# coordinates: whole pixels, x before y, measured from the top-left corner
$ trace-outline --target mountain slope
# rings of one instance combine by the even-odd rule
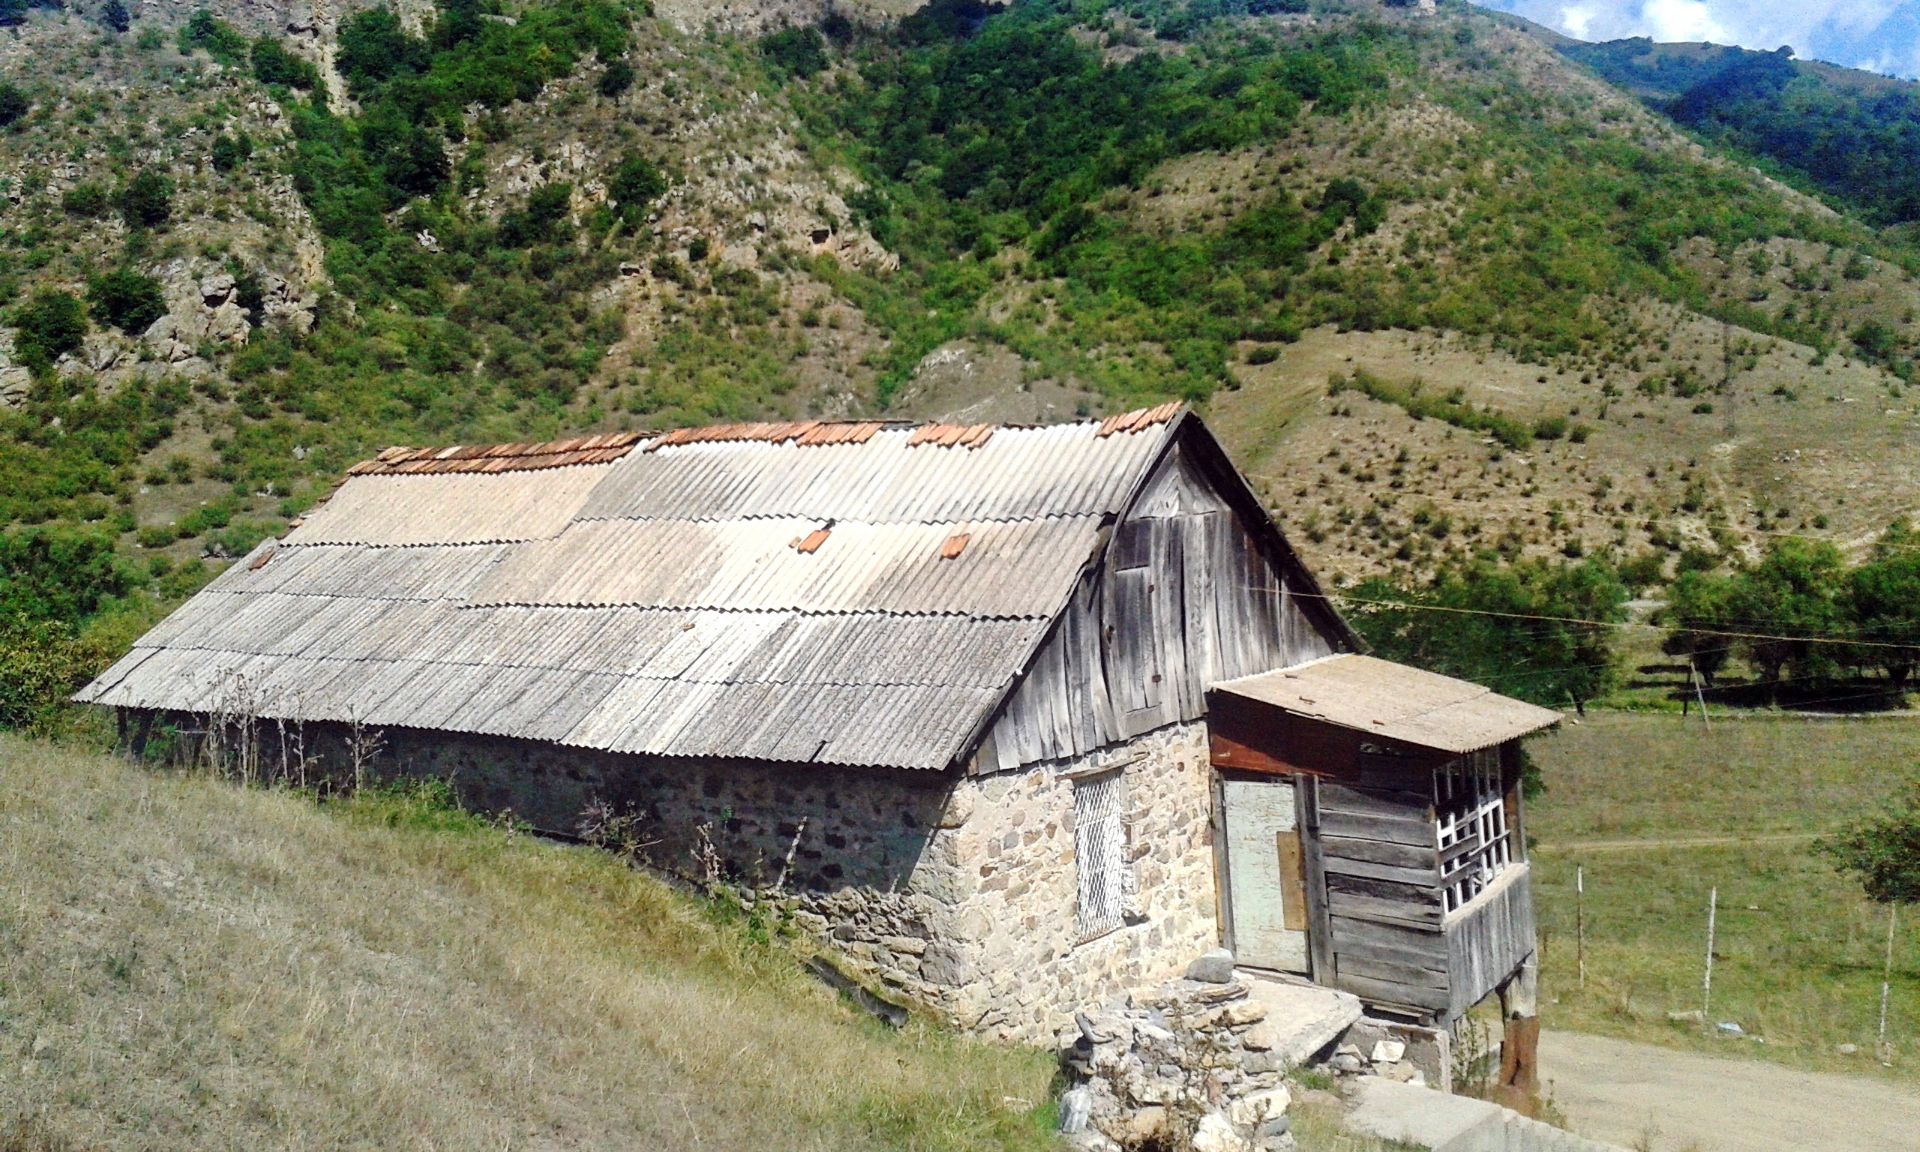
[[[1688,549],[1724,561],[1785,530],[1859,540],[1915,505],[1912,378],[1920,249],[1695,139],[1509,21],[1457,4],[1432,15],[1376,3],[1026,0],[1015,5],[738,3],[703,21],[701,6],[586,0],[453,0],[278,16],[254,5],[155,11],[115,34],[92,9],[32,13],[0,49],[0,75],[28,105],[0,140],[16,201],[0,221],[0,274],[14,346],[0,372],[0,501],[9,515],[6,613],[62,627],[166,602],[325,494],[343,466],[388,444],[504,440],[723,419],[888,413],[1036,420],[1181,395],[1207,406],[1316,562],[1341,575],[1432,566],[1468,550],[1634,556],[1655,581]]]

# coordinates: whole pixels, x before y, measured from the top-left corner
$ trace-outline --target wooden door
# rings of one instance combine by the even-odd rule
[[[1222,791],[1231,945],[1239,964],[1302,974],[1309,971],[1305,872],[1293,781],[1286,778],[1270,777],[1261,779],[1225,778]]]

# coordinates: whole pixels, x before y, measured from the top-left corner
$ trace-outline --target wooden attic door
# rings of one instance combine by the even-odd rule
[[[1116,529],[1106,577],[1103,630],[1106,680],[1123,732],[1130,737],[1179,720],[1186,674],[1183,521],[1177,517],[1139,517],[1122,521]]]

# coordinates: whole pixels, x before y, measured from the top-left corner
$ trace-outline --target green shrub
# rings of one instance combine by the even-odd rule
[[[667,179],[652,162],[642,155],[630,154],[619,162],[608,181],[609,192],[624,221],[631,225],[643,219],[648,206],[667,189]]]
[[[112,201],[106,189],[99,184],[87,182],[79,184],[65,192],[62,197],[62,208],[67,214],[81,218],[96,219],[105,217],[111,209]]]
[[[106,664],[106,655],[81,640],[66,622],[18,617],[0,622],[0,727],[42,732],[52,729],[70,697]]]
[[[211,149],[210,161],[215,170],[223,173],[231,171],[243,164],[251,157],[254,147],[251,137],[244,131],[235,136],[221,135],[214,140]]]
[[[283,86],[304,91],[319,89],[320,83],[317,70],[313,64],[291,53],[276,39],[263,36],[253,42],[250,55],[254,75],[262,84]]]
[[[126,33],[130,28],[132,16],[122,0],[107,0],[101,11],[101,21],[104,26],[117,33]]]
[[[89,288],[89,308],[95,320],[116,327],[129,334],[141,333],[167,311],[159,281],[129,269],[120,269],[94,279]]]
[[[788,27],[762,38],[759,45],[761,54],[775,70],[804,79],[824,70],[828,65],[827,46],[824,38],[818,30],[812,27]]]
[[[15,349],[21,360],[37,371],[45,371],[61,356],[78,349],[87,331],[86,315],[80,301],[69,293],[52,289],[42,289],[35,292],[30,300],[16,309],[12,318],[16,328]]]
[[[232,26],[218,19],[205,9],[195,11],[181,28],[177,38],[180,51],[189,55],[197,49],[206,51],[209,56],[225,65],[235,65],[246,59],[249,45],[244,36]]]
[[[8,82],[0,82],[0,127],[10,126],[24,118],[31,109],[31,102],[23,90],[16,85]]]
[[[611,99],[617,98],[631,88],[635,78],[633,67],[623,58],[610,61],[604,68],[597,84],[597,91],[604,97]]]
[[[165,174],[154,169],[143,169],[123,186],[117,199],[123,217],[130,228],[157,228],[167,223],[171,215],[173,183]]]

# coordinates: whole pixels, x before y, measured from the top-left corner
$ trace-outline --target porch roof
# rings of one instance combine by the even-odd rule
[[[1497,694],[1477,684],[1364,655],[1338,654],[1292,668],[1271,671],[1215,684],[1212,688],[1289,713],[1397,742],[1461,755],[1492,746],[1556,725],[1562,718],[1558,712]]]

